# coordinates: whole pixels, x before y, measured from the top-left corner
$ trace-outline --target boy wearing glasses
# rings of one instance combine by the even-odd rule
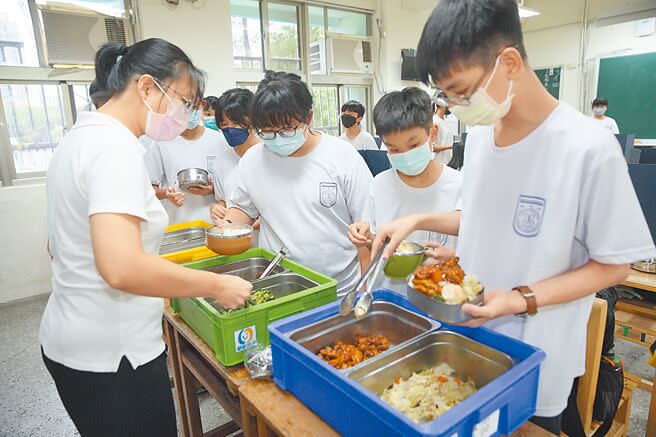
[[[354,288],[359,277],[359,264],[356,250],[347,237],[348,226],[363,217],[372,176],[364,161],[350,144],[335,137],[312,130],[312,95],[299,76],[289,73],[268,71],[260,83],[251,105],[250,121],[264,143],[252,146],[239,162],[239,179],[236,189],[228,198],[228,211],[225,218],[231,222],[253,224],[258,216],[261,221],[259,243],[261,247],[276,251],[283,245],[288,249],[290,258],[312,269],[338,280],[338,294]]]
[[[612,134],[567,104],[551,97],[529,66],[523,43],[517,4],[514,0],[442,0],[426,24],[417,51],[418,74],[425,83],[430,81],[447,95],[437,103],[446,104],[462,123],[474,126],[467,139],[464,180],[459,210],[450,213],[417,215],[401,219],[380,230],[373,249],[381,248],[382,237],[391,236],[390,252],[412,231],[420,228],[459,236],[457,251],[465,271],[477,275],[485,286],[484,306],[463,305],[463,310],[473,317],[467,325],[488,327],[543,349],[547,356],[541,368],[535,423],[559,436],[561,418],[574,378],[584,373],[587,323],[595,291],[623,282],[633,261],[653,257],[656,251],[627,171],[627,166]]]

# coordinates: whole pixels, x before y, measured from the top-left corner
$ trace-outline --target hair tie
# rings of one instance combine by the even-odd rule
[[[119,64],[123,56],[124,55],[118,55],[116,59],[116,64]]]

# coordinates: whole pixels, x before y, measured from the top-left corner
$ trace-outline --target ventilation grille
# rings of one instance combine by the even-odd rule
[[[362,41],[362,58],[363,62],[372,62],[372,55],[371,42],[369,41]]]
[[[106,33],[108,42],[111,42],[123,44],[127,44],[127,41],[125,27],[125,21],[121,19],[105,18],[104,20]]]

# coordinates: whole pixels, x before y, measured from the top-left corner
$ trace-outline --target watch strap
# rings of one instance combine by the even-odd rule
[[[513,290],[517,291],[523,296],[527,303],[527,310],[523,313],[517,314],[517,316],[524,317],[529,317],[534,316],[537,312],[537,301],[534,292],[527,286],[522,285],[513,288]]]

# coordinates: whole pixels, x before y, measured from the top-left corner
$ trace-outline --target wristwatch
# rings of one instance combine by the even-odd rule
[[[516,314],[516,316],[525,318],[534,316],[537,312],[537,301],[534,292],[527,286],[518,286],[511,289],[519,292],[523,296],[527,303],[527,309],[525,312]]]

